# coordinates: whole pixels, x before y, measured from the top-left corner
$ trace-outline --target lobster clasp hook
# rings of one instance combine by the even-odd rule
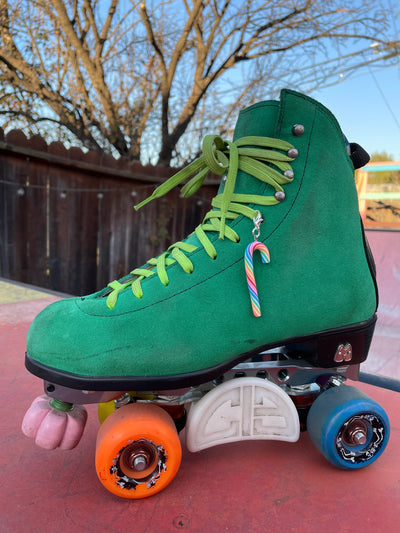
[[[253,218],[254,227],[252,231],[253,237],[254,237],[254,241],[257,241],[260,235],[260,226],[263,221],[262,215],[261,215],[260,211],[257,211],[257,213],[256,217]]]

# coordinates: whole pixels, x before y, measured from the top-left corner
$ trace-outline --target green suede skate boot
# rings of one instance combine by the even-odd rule
[[[210,170],[224,176],[219,192],[212,202],[212,209],[189,237],[121,280],[113,282],[104,290],[86,297],[69,299],[52,304],[35,319],[28,334],[26,366],[32,373],[53,383],[80,390],[163,390],[194,385],[214,379],[233,366],[265,350],[280,346],[299,347],[312,364],[327,368],[361,362],[366,358],[376,319],[377,295],[372,258],[363,234],[354,180],[354,168],[366,163],[362,149],[353,144],[349,155],[343,135],[335,118],[325,107],[308,97],[285,89],[279,101],[262,102],[241,111],[232,143],[213,135],[205,138],[202,157],[158,188],[149,200],[153,200],[187,180],[182,193],[189,195],[197,190]]]

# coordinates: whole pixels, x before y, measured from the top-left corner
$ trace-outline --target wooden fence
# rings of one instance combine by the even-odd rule
[[[132,207],[150,195],[156,185],[174,173],[173,169],[158,167],[144,167],[137,163],[94,152],[85,153],[76,148],[67,149],[60,143],[47,144],[41,137],[26,138],[22,131],[14,130],[5,136],[0,128],[0,276],[54,290],[77,295],[88,294],[104,287],[108,282],[121,277],[167,248],[169,244],[180,240],[195,228],[209,208],[209,203],[217,188],[216,180],[208,182],[194,197],[185,200],[176,189],[160,200],[152,202],[137,212]]]

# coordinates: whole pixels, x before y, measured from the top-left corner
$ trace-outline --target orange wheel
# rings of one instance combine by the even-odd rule
[[[112,493],[125,498],[137,499],[150,496],[160,491],[170,483],[179,469],[182,452],[177,430],[171,417],[161,408],[151,404],[129,404],[117,410],[109,416],[102,425],[98,433],[96,448],[96,470],[101,483]]]

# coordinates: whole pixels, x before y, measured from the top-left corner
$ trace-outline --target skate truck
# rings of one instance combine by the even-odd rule
[[[375,325],[378,300],[374,263],[359,216],[353,170],[367,164],[368,155],[357,143],[348,144],[332,114],[318,102],[294,91],[283,90],[279,101],[260,102],[240,112],[232,142],[210,135],[203,140],[203,155],[157,188],[149,199],[141,201],[138,208],[184,182],[183,195],[196,193],[209,171],[222,176],[220,188],[203,222],[187,238],[94,295],[57,301],[40,313],[29,328],[25,365],[32,374],[44,380],[45,394],[35,400],[25,415],[22,430],[45,449],[73,449],[80,440],[87,417],[83,404],[99,403],[99,421],[95,463],[100,482],[113,494],[134,499],[150,496],[165,488],[175,476],[181,461],[180,431],[185,428],[186,447],[192,452],[233,441],[262,439],[295,442],[304,429],[326,459],[341,469],[358,469],[369,465],[381,455],[389,439],[389,420],[384,410],[363,392],[344,382],[360,378],[359,366],[367,357]]]

